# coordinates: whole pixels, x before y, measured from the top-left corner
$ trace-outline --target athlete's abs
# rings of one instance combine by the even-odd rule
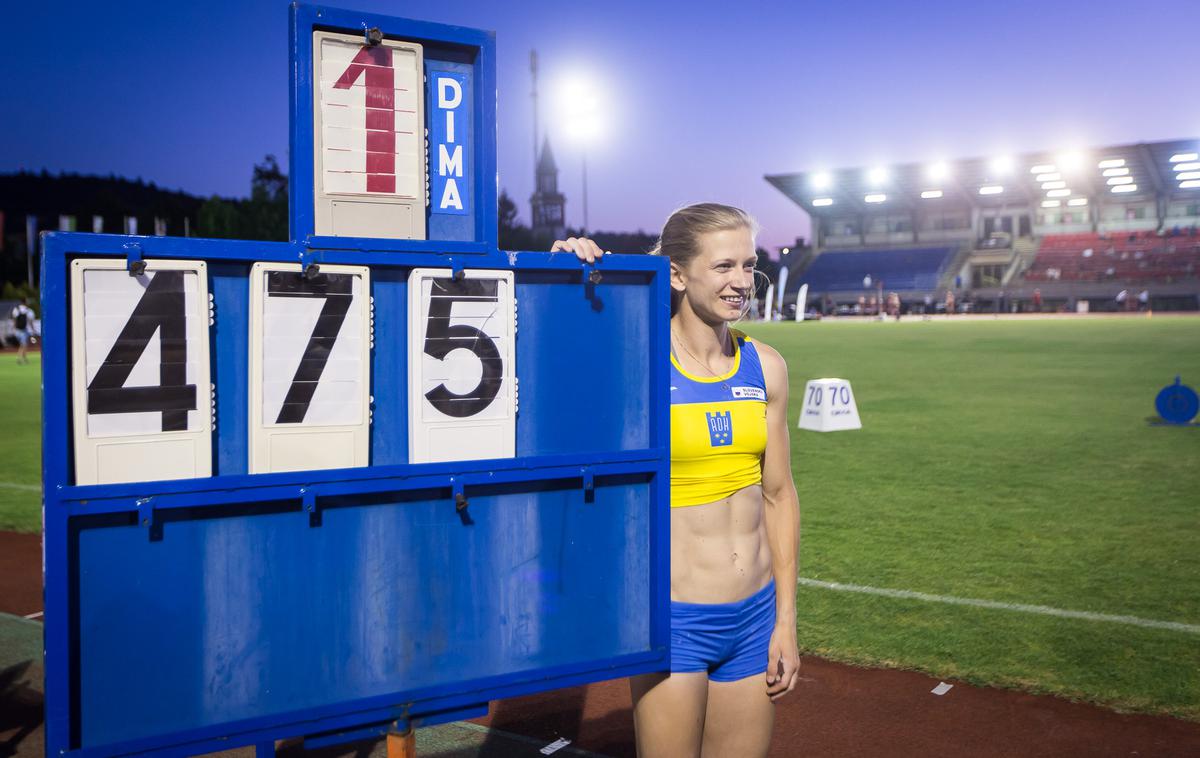
[[[726,603],[748,597],[763,587],[771,578],[771,557],[765,528],[762,490],[760,485],[751,485],[713,503],[671,509],[671,600],[695,603]]]

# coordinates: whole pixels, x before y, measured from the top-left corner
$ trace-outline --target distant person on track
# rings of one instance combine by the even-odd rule
[[[946,315],[951,315],[955,313],[956,305],[954,292],[951,290],[947,290],[945,297],[945,311]]]
[[[1032,311],[1039,314],[1042,310],[1042,295],[1039,288],[1035,288],[1032,295]]]
[[[639,756],[766,756],[774,723],[774,702],[794,688],[799,672],[795,602],[800,511],[791,469],[787,416],[788,381],[786,363],[777,351],[729,327],[745,315],[754,288],[756,223],[743,210],[708,202],[679,209],[666,221],[655,253],[669,258],[671,295],[670,356],[671,406],[671,672],[644,675],[630,679]],[[600,263],[603,252],[587,237],[555,241],[552,251],[573,251],[581,260]]]
[[[34,316],[33,311],[29,308],[27,299],[23,298],[18,305],[13,308],[10,314],[10,320],[15,336],[18,341],[18,364],[28,364],[27,351],[32,332]]]

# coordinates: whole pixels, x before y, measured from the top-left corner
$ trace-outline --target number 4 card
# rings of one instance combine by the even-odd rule
[[[148,261],[143,274],[131,276],[124,259],[76,259],[71,266],[71,315],[72,399],[76,485],[203,477],[211,475],[212,388],[210,382],[209,330],[210,318],[206,263],[199,261]]]
[[[369,271],[367,267],[321,265],[315,275],[307,276],[299,264],[267,263],[254,263],[250,278],[250,311],[249,472],[256,473],[367,466],[369,459],[371,312]]]
[[[480,270],[463,272],[457,280],[448,269],[414,269],[409,276],[409,435],[410,463],[514,457],[517,401],[515,361],[515,304],[512,272]]]

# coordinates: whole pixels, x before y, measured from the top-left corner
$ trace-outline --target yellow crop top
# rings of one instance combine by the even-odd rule
[[[734,330],[735,351],[733,371],[721,377],[700,377],[685,372],[675,358],[671,356],[671,507],[682,507],[715,502],[762,480],[762,456],[765,451],[767,438],[765,379],[759,355],[751,339]]]

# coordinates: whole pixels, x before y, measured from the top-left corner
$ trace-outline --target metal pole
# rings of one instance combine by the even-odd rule
[[[30,287],[34,285],[33,270],[33,261],[38,239],[38,230],[37,232],[38,221],[36,216],[26,216],[26,238],[27,260],[27,282]]]
[[[537,185],[537,172],[539,156],[538,153],[540,147],[538,129],[538,84],[537,80],[538,72],[538,60],[536,50],[530,50],[530,65],[532,88],[531,94],[532,98],[533,118],[533,163],[535,171],[535,181],[534,190],[536,193],[539,189]]]

